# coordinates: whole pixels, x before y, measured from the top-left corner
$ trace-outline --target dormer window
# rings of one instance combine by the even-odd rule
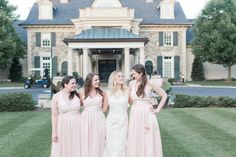
[[[122,7],[121,2],[120,4],[119,0],[95,0],[92,6],[92,7],[101,8],[115,8]]]
[[[174,2],[170,0],[171,1],[165,0],[163,0],[160,5],[160,14],[161,12],[160,16],[162,16],[159,18],[164,19],[174,19]]]
[[[49,20],[53,19],[53,6],[52,2],[51,2],[48,0],[43,0],[38,2],[39,10],[39,20]]]

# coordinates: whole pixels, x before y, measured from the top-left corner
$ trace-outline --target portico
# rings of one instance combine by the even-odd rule
[[[125,79],[129,79],[129,75],[131,66],[138,63],[144,64],[145,60],[144,49],[145,44],[149,39],[141,37],[130,32],[125,29],[105,28],[101,28],[99,29],[88,29],[77,35],[72,38],[68,38],[63,41],[68,45],[68,74],[71,75],[73,71],[78,71],[84,78],[90,72],[94,72],[98,73],[102,81],[107,81],[110,73],[115,70],[120,70],[125,74]],[[72,65],[75,64],[75,66]]]

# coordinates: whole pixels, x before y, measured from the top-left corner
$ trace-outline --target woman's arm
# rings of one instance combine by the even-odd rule
[[[58,117],[58,103],[56,99],[56,95],[54,95],[52,99],[51,108],[51,115],[52,131],[52,141],[54,142],[58,142],[58,135],[57,131]]]
[[[160,101],[158,106],[155,110],[155,113],[161,112],[160,111],[164,105],[166,101],[167,97],[167,95],[165,91],[158,85],[151,81],[149,81],[150,85],[155,92],[161,96],[161,101]]]
[[[103,104],[102,108],[103,112],[106,112],[108,109],[108,97],[106,92],[104,92],[103,97]]]
[[[132,105],[132,100],[130,95],[131,93],[131,89],[133,82],[134,81],[130,81],[129,83],[128,90],[128,101],[129,105]]]

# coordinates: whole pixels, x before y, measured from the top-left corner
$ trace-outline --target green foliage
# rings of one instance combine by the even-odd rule
[[[14,58],[13,60],[13,64],[11,66],[10,70],[10,74],[9,78],[10,78],[12,82],[18,82],[22,80],[22,65],[20,63],[18,58]]]
[[[33,96],[28,93],[9,93],[5,94],[1,94],[0,97],[0,112],[4,112],[8,111],[12,112],[13,111],[25,111],[34,110],[35,108],[36,103],[34,101],[32,97]]]
[[[227,97],[204,97],[196,96],[180,95],[176,95],[176,99],[174,106],[176,108],[193,107],[227,107],[236,107],[236,99],[231,98]]]
[[[203,65],[199,57],[195,57],[194,60],[192,68],[191,77],[193,81],[200,81],[205,80],[204,73]]]
[[[12,63],[13,58],[23,58],[26,52],[24,47],[23,43],[17,35],[13,27],[13,23],[16,17],[15,18],[14,12],[16,8],[13,6],[9,5],[8,1],[6,0],[0,0],[0,69],[4,69],[9,65]]]
[[[202,61],[207,61],[214,64],[218,64],[227,66],[229,74],[228,77],[231,77],[231,66],[236,64],[236,8],[236,4],[231,0],[211,0],[203,10],[201,14],[195,22],[193,27],[193,31],[195,36],[193,42],[193,52],[195,56],[199,56]]]

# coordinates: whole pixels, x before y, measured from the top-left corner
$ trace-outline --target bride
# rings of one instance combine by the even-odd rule
[[[104,157],[125,157],[126,155],[126,149],[128,122],[128,115],[127,113],[129,93],[125,84],[123,74],[119,71],[115,71],[113,72],[112,72],[109,78],[108,90],[107,95],[108,100],[109,112],[106,121],[106,145],[104,153]]]

